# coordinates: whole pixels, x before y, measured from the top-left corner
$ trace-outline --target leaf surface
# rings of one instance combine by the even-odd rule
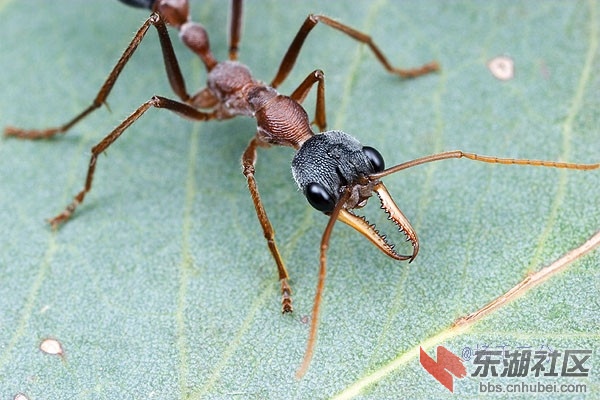
[[[60,211],[82,187],[91,147],[140,104],[155,94],[171,96],[155,34],[152,29],[118,81],[107,104],[60,139],[33,142],[4,139],[0,141],[0,221],[3,233],[0,255],[0,397],[9,398],[20,392],[32,398],[329,398],[358,387],[362,398],[442,398],[451,394],[422,369],[414,349],[443,345],[457,354],[480,347],[586,349],[600,350],[599,251],[582,258],[564,272],[493,313],[467,331],[432,344],[457,318],[470,314],[590,237],[600,227],[600,172],[494,165],[458,159],[431,163],[386,178],[384,182],[419,234],[422,250],[413,264],[399,263],[385,257],[349,227],[336,225],[328,256],[328,273],[315,359],[303,381],[293,379],[305,349],[319,260],[319,240],[327,218],[310,208],[292,182],[289,163],[294,152],[286,148],[260,149],[257,170],[258,184],[292,280],[295,314],[281,316],[276,269],[266,246],[239,165],[240,156],[255,130],[254,121],[245,117],[223,122],[193,123],[161,110],[150,110],[99,159],[92,191],[71,221],[54,232],[43,221]],[[455,148],[487,155],[592,163],[600,161],[600,52],[599,47],[600,5],[597,1],[497,2],[299,2],[274,0],[246,3],[240,57],[259,79],[269,82],[300,24],[310,12],[323,13],[370,34],[393,63],[407,68],[438,59],[442,72],[407,82],[386,74],[367,48],[324,26],[317,26],[307,41],[297,65],[280,90],[289,94],[314,68],[325,70],[328,128],[341,129],[381,151],[389,165]],[[5,26],[0,52],[0,125],[35,127],[59,125],[87,106],[146,14],[113,1],[58,2],[32,1],[0,1],[0,14]],[[217,58],[226,58],[228,9],[219,1],[192,2],[192,16],[206,26]],[[172,36],[190,92],[202,86],[206,76],[202,64]],[[493,77],[487,63],[497,56],[509,56],[515,63],[515,78],[504,82]],[[470,377],[455,382],[455,393],[476,396],[482,378]],[[43,354],[37,347],[46,338],[60,341],[64,357]],[[374,203],[364,213],[385,230],[385,216]],[[582,382],[598,394],[599,375],[595,372]],[[527,378],[524,382],[574,382],[573,378]],[[314,95],[304,102],[310,116],[314,111]],[[401,235],[388,229],[389,237],[401,241]],[[475,368],[472,359],[465,361],[470,374]],[[496,378],[501,385],[516,381]]]

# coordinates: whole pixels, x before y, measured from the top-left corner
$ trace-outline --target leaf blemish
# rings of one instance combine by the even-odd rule
[[[507,56],[498,56],[488,61],[487,66],[489,70],[495,78],[502,81],[506,81],[510,80],[514,78],[514,60]]]
[[[58,340],[50,338],[46,338],[41,342],[39,347],[41,351],[47,354],[53,355],[64,356],[64,351],[62,345]]]

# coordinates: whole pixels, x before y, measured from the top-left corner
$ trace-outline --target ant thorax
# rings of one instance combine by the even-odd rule
[[[274,89],[268,86],[256,85],[248,90],[247,101],[251,108],[257,124],[257,138],[262,141],[271,144],[281,146],[288,146],[298,149],[307,141],[311,139],[314,135],[310,123],[308,115],[302,106],[296,101],[288,96],[280,94]]]

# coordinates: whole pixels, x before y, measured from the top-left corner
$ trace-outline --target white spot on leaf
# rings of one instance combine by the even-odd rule
[[[58,340],[49,338],[48,339],[44,339],[40,344],[40,350],[45,353],[52,355],[58,355],[62,356],[64,353],[61,343]]]
[[[488,68],[494,77],[500,80],[505,81],[513,79],[514,75],[514,61],[512,58],[505,56],[499,56],[490,60],[487,64]]]

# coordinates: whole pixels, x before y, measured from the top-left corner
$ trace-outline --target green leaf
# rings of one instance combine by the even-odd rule
[[[455,320],[475,311],[592,236],[600,227],[600,172],[485,164],[466,160],[449,160],[425,165],[385,178],[385,184],[420,235],[421,252],[411,265],[390,260],[349,227],[336,225],[328,254],[328,273],[315,356],[306,376],[300,382],[293,377],[304,353],[318,270],[320,237],[328,219],[311,209],[292,181],[289,164],[293,151],[285,148],[260,149],[257,181],[292,280],[295,313],[281,316],[276,269],[265,244],[239,164],[240,156],[255,131],[254,121],[245,117],[223,122],[192,123],[162,110],[150,110],[99,159],[92,191],[69,222],[54,232],[43,221],[61,211],[83,185],[91,147],[140,104],[155,94],[173,97],[166,79],[156,36],[152,29],[119,79],[109,99],[110,110],[98,110],[62,137],[46,141],[0,140],[0,222],[3,231],[0,253],[0,397],[9,399],[21,392],[31,398],[326,398],[358,392],[364,398],[439,398],[452,395],[420,366],[416,350],[423,345],[430,355],[439,344],[461,356],[463,349],[490,346],[594,350],[591,363],[597,366],[600,320],[598,250],[578,260],[566,270],[457,335],[450,328]],[[240,59],[267,83],[308,12],[324,13],[370,34],[393,63],[407,68],[438,59],[442,72],[406,82],[387,74],[367,48],[324,26],[317,26],[308,39],[295,69],[279,90],[289,94],[314,68],[325,70],[329,128],[342,129],[380,150],[390,165],[446,150],[460,149],[487,155],[591,163],[600,162],[600,50],[600,4],[595,0],[566,2],[299,2],[275,0],[246,3]],[[3,35],[0,47],[0,124],[39,128],[64,123],[88,105],[146,14],[115,1],[57,2],[0,0]],[[191,2],[192,17],[206,25],[216,57],[226,58],[228,9],[222,1]],[[455,381],[454,393],[477,396],[480,383],[584,383],[588,393],[599,394],[599,374],[593,368],[589,378],[467,378]],[[173,37],[190,92],[203,86],[204,66]],[[515,78],[504,82],[493,77],[486,63],[497,56],[510,56],[515,62]],[[44,354],[37,348],[45,338],[58,339],[64,350],[63,358]],[[385,215],[372,203],[364,213],[384,226]],[[314,112],[314,95],[304,102],[310,115]],[[476,369],[472,359],[464,362],[470,374]],[[389,237],[401,242],[402,235],[389,231]]]

